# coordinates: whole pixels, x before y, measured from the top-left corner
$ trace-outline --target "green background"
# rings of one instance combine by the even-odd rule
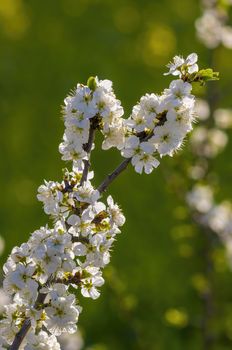
[[[62,175],[61,169],[66,166],[60,159],[58,148],[63,132],[60,109],[64,98],[77,82],[85,83],[90,75],[98,75],[100,79],[107,78],[113,80],[115,92],[125,109],[125,115],[129,116],[132,107],[146,91],[159,93],[170,83],[170,77],[164,77],[165,66],[175,54],[187,55],[192,52],[198,52],[201,67],[206,67],[209,63],[210,52],[196,40],[194,22],[201,12],[198,0],[166,0],[135,0],[51,0],[47,1],[25,0],[0,0],[0,150],[1,154],[0,171],[1,200],[0,205],[0,233],[5,239],[6,249],[1,259],[3,263],[13,246],[21,244],[38,227],[49,221],[36,198],[37,189],[44,179],[59,181]],[[122,207],[127,220],[115,246],[110,266],[105,272],[106,282],[98,301],[80,300],[85,307],[79,321],[80,328],[83,332],[86,345],[99,344],[99,350],[125,350],[204,349],[202,323],[206,317],[204,295],[207,285],[205,275],[204,238],[201,232],[191,224],[188,213],[182,200],[173,190],[173,185],[179,188],[187,186],[187,160],[191,159],[188,146],[174,158],[163,158],[160,167],[149,176],[136,174],[131,167],[111,186],[109,192]],[[212,275],[215,309],[209,323],[210,332],[214,334],[213,349],[224,350],[232,348],[232,296],[231,289],[232,275],[227,265],[222,248],[216,242],[213,250],[214,267]],[[232,107],[231,90],[232,73],[231,68],[232,52],[220,47],[214,53],[213,69],[220,71],[221,79],[217,86],[221,93],[220,107]],[[219,174],[218,195],[220,199],[229,198],[231,194],[231,179],[232,169],[231,156],[232,146],[230,141],[226,151],[212,162],[214,169]],[[104,152],[96,148],[92,162],[95,172],[95,186],[120,162],[119,151]]]

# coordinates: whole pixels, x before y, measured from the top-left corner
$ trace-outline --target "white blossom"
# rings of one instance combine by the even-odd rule
[[[144,142],[140,143],[139,138],[135,136],[131,136],[126,140],[125,147],[121,152],[123,156],[127,158],[131,158],[131,162],[134,167],[135,167],[135,171],[141,174],[144,168],[145,173],[150,174],[154,167],[155,169],[160,163],[153,155],[155,152],[155,146],[148,142]]]
[[[210,9],[208,10],[207,10],[203,13],[202,17],[198,18],[195,23],[198,37],[207,47],[212,49],[217,47],[221,42],[222,30],[223,23],[218,15],[218,11]]]
[[[101,275],[101,273],[99,270],[99,268],[91,267],[87,267],[86,269],[87,277],[84,279],[83,280],[81,288],[81,292],[83,296],[94,299],[97,299],[100,295],[100,294],[96,287],[99,287],[103,285],[104,284],[104,280]]]
[[[37,334],[31,333],[27,336],[27,344],[24,348],[24,350],[61,350],[60,345],[54,335],[50,335],[50,337],[47,332],[43,331],[41,331]]]
[[[211,188],[207,186],[200,185],[196,185],[192,190],[192,191],[188,193],[186,198],[189,205],[195,209],[202,213],[206,213],[207,212],[212,208],[213,202],[213,194]]]
[[[90,182],[89,181],[85,181],[84,184],[76,189],[75,188],[74,196],[76,199],[82,202],[90,203],[94,203],[95,202],[99,199],[100,195],[98,191],[94,189]]]
[[[205,120],[209,118],[210,114],[210,110],[208,102],[202,99],[197,98],[196,101],[194,110],[195,110],[196,117],[201,120]]]
[[[84,342],[81,334],[78,330],[75,334],[71,334],[63,333],[58,337],[58,340],[61,346],[61,349],[70,350],[80,350],[83,348]]]
[[[215,49],[217,47],[221,44],[225,46],[226,48],[231,49],[232,47],[232,28],[229,24],[229,8],[232,4],[230,0],[228,0],[227,3],[228,8],[219,5],[216,1],[209,4],[204,3],[203,12],[202,16],[196,20],[195,24],[198,38],[202,41],[205,46],[211,49]]]
[[[230,109],[224,109],[220,108],[215,110],[213,115],[215,122],[215,123],[218,128],[227,129],[232,128],[232,110]]]
[[[45,307],[45,311],[48,318],[46,319],[45,324],[48,329],[52,334],[57,336],[64,332],[73,333],[77,330],[76,324],[81,310],[79,306],[75,305],[75,296],[72,294],[64,296],[57,296],[52,298],[51,302],[51,306]]]
[[[4,310],[4,306],[10,303],[11,300],[8,294],[8,293],[5,292],[3,288],[0,288],[0,314],[2,314]]]
[[[225,147],[227,144],[228,140],[228,136],[221,130],[216,128],[206,129],[204,126],[195,128],[190,141],[195,153],[199,155],[202,155],[208,158],[212,158],[219,154]]]
[[[185,60],[183,57],[177,56],[174,57],[173,62],[171,62],[166,66],[169,68],[169,72],[164,74],[165,75],[172,74],[172,75],[181,77],[183,73],[184,74],[191,74],[197,72],[198,72],[198,64],[197,66],[198,57],[196,53],[191,53]]]
[[[112,196],[109,196],[107,197],[108,211],[110,215],[111,220],[118,226],[123,226],[125,222],[125,218],[123,214],[122,213],[121,209],[119,207],[116,203],[114,203]]]
[[[152,137],[150,142],[151,142],[156,146],[157,150],[161,156],[168,155],[172,156],[175,150],[176,151],[181,146],[182,142],[182,138],[181,138],[179,130],[171,128],[171,123],[170,125],[168,122],[164,124],[166,125],[156,127],[154,136]]]

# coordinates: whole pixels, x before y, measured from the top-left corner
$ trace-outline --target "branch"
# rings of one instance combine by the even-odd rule
[[[115,179],[126,169],[128,165],[131,161],[132,158],[126,158],[113,172],[106,177],[106,178],[100,185],[97,189],[98,190],[100,194],[105,191],[112,182]]]
[[[9,348],[9,350],[18,350],[24,339],[31,326],[31,322],[30,319],[26,319],[23,324],[20,330],[16,335],[14,340],[12,344]]]
[[[31,321],[28,317],[23,323],[23,324],[20,330],[15,336],[14,340],[12,344],[9,348],[9,350],[18,350],[31,326]],[[47,294],[39,293],[37,299],[35,303],[35,307],[37,307],[45,301],[46,295]]]
[[[87,159],[83,160],[84,164],[84,168],[82,176],[80,183],[81,187],[86,180],[87,180],[88,172],[90,167],[90,163],[89,158],[90,160],[90,155],[92,147],[94,140],[95,132],[95,128],[93,123],[92,122],[90,126],[88,142],[84,145],[84,149],[87,153],[89,159]]]
[[[132,157],[128,158],[126,158],[112,173],[108,175],[105,179],[99,186],[97,189],[98,190],[100,194],[105,191],[112,182],[125,170],[131,161]],[[140,138],[140,142],[145,142],[149,140],[154,134],[154,131],[149,134],[143,132],[136,135],[137,136]],[[162,117],[160,121],[157,125],[158,126],[163,124],[164,122],[164,118],[166,118],[166,114],[164,117]]]

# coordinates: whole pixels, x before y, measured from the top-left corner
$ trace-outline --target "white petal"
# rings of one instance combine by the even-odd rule
[[[196,63],[198,59],[198,55],[195,53],[193,53],[189,55],[186,60],[186,64],[191,65],[192,65]]]

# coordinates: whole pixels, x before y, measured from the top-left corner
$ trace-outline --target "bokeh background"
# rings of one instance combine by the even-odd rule
[[[36,198],[37,189],[44,179],[60,181],[62,174],[61,169],[66,166],[61,160],[57,149],[63,133],[63,125],[60,112],[64,97],[79,82],[86,82],[90,74],[113,80],[116,94],[121,101],[128,117],[133,106],[145,92],[161,92],[170,83],[170,78],[162,76],[166,70],[165,66],[175,54],[187,54],[197,51],[201,67],[208,67],[211,54],[196,38],[194,23],[201,13],[200,2],[196,0],[133,0],[51,0],[47,1],[25,0],[0,0],[0,142],[1,146],[0,179],[1,196],[0,207],[0,234],[5,240],[5,249],[1,259],[2,264],[13,247],[27,240],[29,233],[49,221]],[[190,156],[188,146],[175,157],[163,159],[160,167],[148,176],[136,174],[131,167],[111,186],[110,192],[123,209],[127,221],[115,246],[110,267],[105,270],[106,283],[98,300],[81,300],[84,309],[79,322],[86,346],[93,346],[100,350],[126,350],[201,349],[203,342],[202,322],[205,311],[204,291],[207,285],[205,276],[204,237],[199,229],[191,223],[186,206],[173,188],[187,178],[185,162]],[[232,348],[232,275],[222,249],[219,245],[214,252],[213,286],[216,311],[209,323],[215,335],[213,349],[224,350]],[[221,92],[220,107],[232,107],[231,89],[232,77],[231,63],[232,52],[220,46],[214,54],[213,68],[220,71],[221,81],[214,83]],[[231,156],[232,146],[230,141],[226,151],[214,160],[213,166],[220,179],[219,198],[232,198],[231,182],[232,168]],[[93,159],[96,186],[120,162],[118,151],[103,151],[95,149]],[[198,92],[203,96],[205,92],[203,88]]]

